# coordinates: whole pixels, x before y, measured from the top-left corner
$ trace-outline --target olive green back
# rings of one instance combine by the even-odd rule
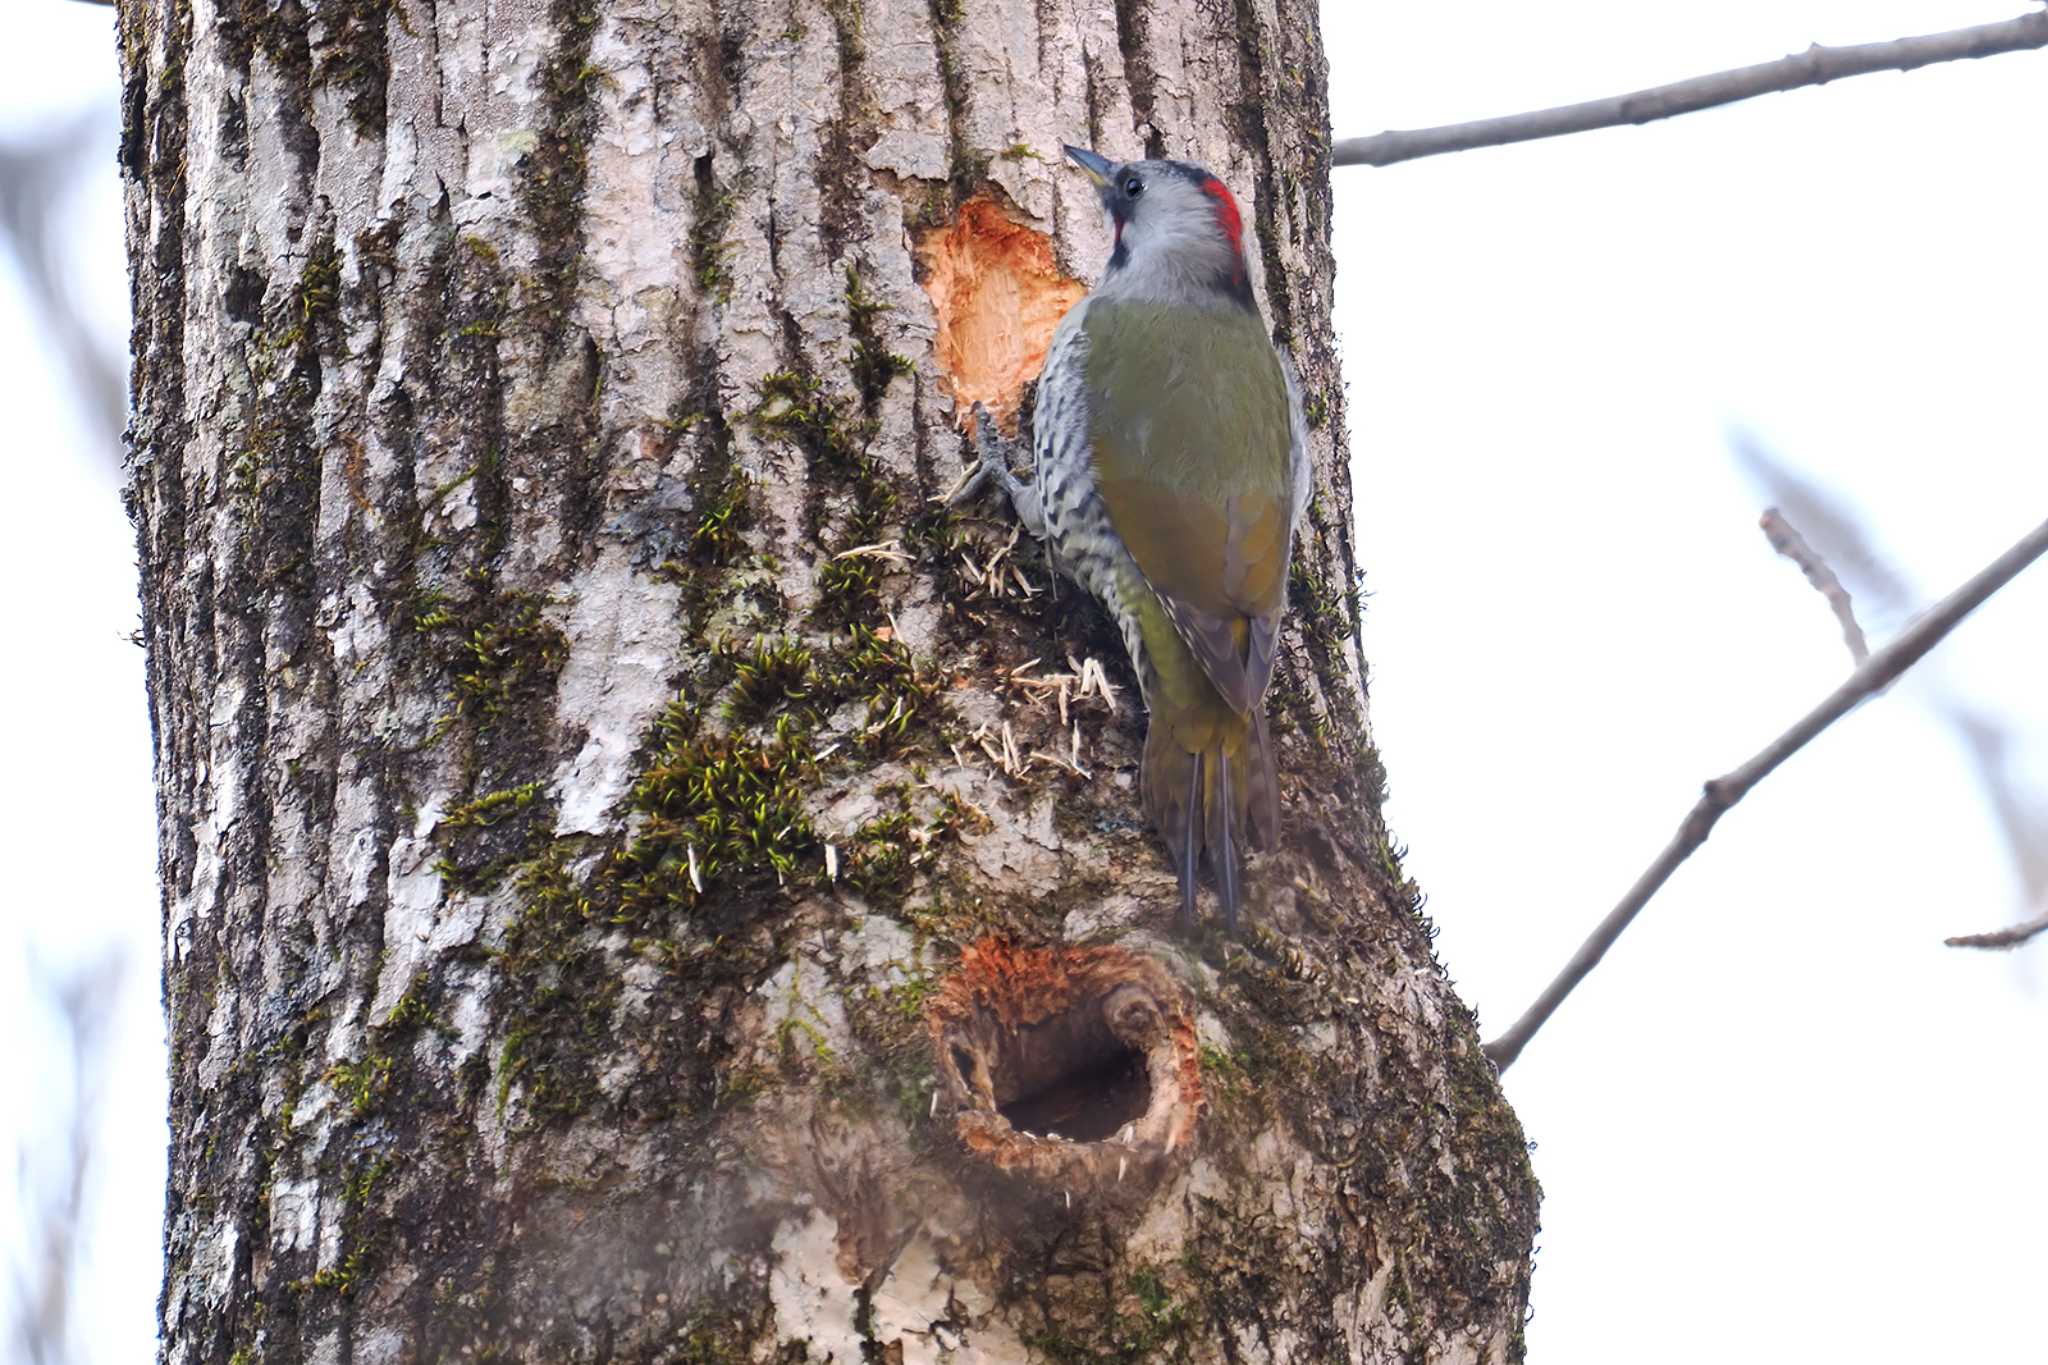
[[[1222,694],[1241,712],[1262,693],[1270,674],[1270,658],[1247,660],[1254,633],[1270,637],[1284,605],[1292,502],[1291,418],[1281,366],[1256,312],[1230,307],[1208,309],[1096,299],[1086,312],[1088,403],[1093,472],[1114,528]]]

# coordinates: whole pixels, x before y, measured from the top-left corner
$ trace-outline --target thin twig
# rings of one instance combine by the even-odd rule
[[[1875,546],[1863,517],[1845,503],[1837,491],[1817,484],[1792,471],[1785,460],[1751,431],[1736,427],[1729,434],[1729,451],[1745,474],[1759,486],[1767,501],[1792,520],[1854,595],[1867,617],[1873,614],[1903,625],[1923,603],[1923,596]]]
[[[1846,644],[1856,664],[1861,665],[1869,656],[1867,641],[1856,619],[1850,595],[1832,570],[1775,506],[1762,513],[1759,524],[1773,550],[1797,565],[1812,586],[1826,598],[1841,626]]]
[[[1804,52],[1772,61],[1602,99],[1520,114],[1419,130],[1392,130],[1372,136],[1339,140],[1332,147],[1332,165],[1389,165],[1426,156],[1552,137],[1609,127],[1641,124],[1763,95],[1879,71],[1905,71],[1932,64],[2048,46],[2048,13],[2030,13],[2010,20],[1882,42],[1836,47],[1811,46]]]
[[[1679,831],[1535,1001],[1507,1031],[1484,1047],[1487,1054],[1503,1073],[1574,988],[1583,980],[1672,873],[1705,842],[1716,822],[1766,776],[1864,699],[1883,689],[1928,652],[1976,607],[2048,550],[2048,522],[2043,522],[1986,568],[1938,604],[1889,644],[1870,656],[1841,686],[1742,767],[1706,783],[1701,797],[1683,821]]]
[[[2034,917],[2003,929],[1982,933],[1951,937],[1945,940],[1946,946],[1986,949],[2010,949],[2021,945],[2048,930],[2048,904],[2044,904],[2042,911]]]

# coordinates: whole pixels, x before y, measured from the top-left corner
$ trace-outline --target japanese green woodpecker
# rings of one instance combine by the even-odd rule
[[[1093,152],[1068,146],[1065,154],[1095,183],[1115,236],[1102,282],[1067,313],[1055,332],[1039,382],[1034,419],[1035,484],[1018,482],[984,413],[977,412],[983,470],[1003,484],[1028,530],[1047,538],[1058,565],[1099,600],[1119,626],[1149,713],[1141,782],[1145,812],[1163,838],[1179,879],[1183,925],[1193,918],[1199,865],[1205,854],[1230,928],[1238,922],[1244,848],[1271,848],[1278,833],[1278,796],[1264,709],[1286,597],[1293,532],[1309,491],[1305,421],[1292,368],[1272,344],[1249,284],[1240,211],[1228,188],[1202,167],[1175,161],[1112,162]]]

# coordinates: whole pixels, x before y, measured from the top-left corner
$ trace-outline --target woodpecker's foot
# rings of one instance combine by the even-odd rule
[[[997,432],[984,405],[978,402],[973,407],[980,464],[964,485],[948,499],[949,505],[958,506],[976,497],[986,483],[993,480],[1002,488],[1024,529],[1035,538],[1044,539],[1046,530],[1040,494],[1035,486],[1023,483],[1011,472],[1011,455],[1016,447]]]

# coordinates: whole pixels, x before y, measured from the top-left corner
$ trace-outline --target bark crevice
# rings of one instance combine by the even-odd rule
[[[1141,134],[1145,158],[1164,159],[1168,156],[1165,136],[1156,119],[1156,73],[1148,47],[1151,40],[1151,0],[1116,0],[1114,7],[1118,48],[1122,58],[1123,78],[1128,87],[1135,131]]]

